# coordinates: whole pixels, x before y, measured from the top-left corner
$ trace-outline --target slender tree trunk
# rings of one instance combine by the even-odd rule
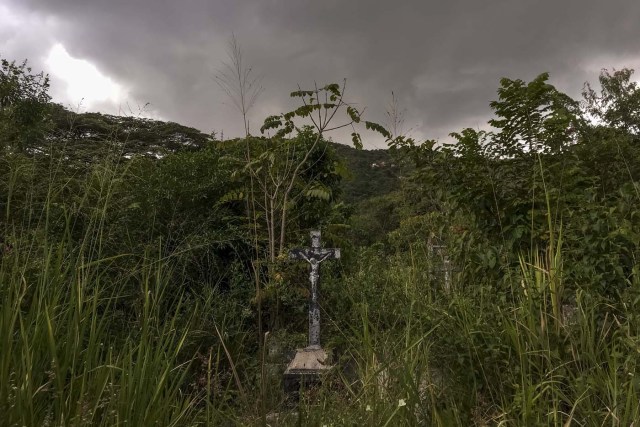
[[[285,243],[286,225],[288,209],[287,206],[289,200],[289,196],[292,190],[300,170],[307,161],[311,153],[317,145],[321,137],[321,133],[318,133],[310,149],[307,150],[303,159],[296,167],[293,172],[289,183],[284,193],[280,229],[279,250],[279,254],[283,254]]]
[[[270,230],[269,235],[270,233],[270,243],[269,241],[270,249],[270,259],[271,263],[274,263],[276,258],[275,249],[275,210],[274,201],[272,197],[270,200]]]

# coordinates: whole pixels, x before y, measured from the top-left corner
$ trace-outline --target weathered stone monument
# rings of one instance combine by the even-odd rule
[[[297,351],[295,356],[286,369],[284,375],[284,388],[287,393],[297,393],[301,387],[309,387],[319,383],[322,375],[332,367],[328,364],[328,355],[322,348],[320,342],[320,326],[319,285],[320,278],[319,269],[321,263],[326,260],[340,259],[340,249],[334,248],[321,248],[321,231],[311,231],[310,234],[312,243],[310,248],[300,248],[292,249],[289,253],[289,259],[303,260],[309,263],[310,267],[309,279],[310,283],[309,322],[309,329],[308,346]]]

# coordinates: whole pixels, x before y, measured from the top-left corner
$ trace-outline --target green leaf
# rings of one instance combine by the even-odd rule
[[[316,198],[322,200],[329,201],[331,198],[331,190],[321,184],[316,184],[316,185],[308,189],[305,193],[306,196],[310,198]]]
[[[282,124],[281,116],[277,116],[273,115],[275,116],[270,116],[266,118],[263,125],[260,129],[263,134],[266,130],[279,128]]]
[[[322,90],[328,91],[329,92],[333,95],[337,97],[340,97],[341,93],[340,92],[340,88],[339,84],[335,83],[333,83],[325,86]]]
[[[347,108],[347,112],[353,122],[358,123],[360,122],[360,115],[359,111],[355,108],[351,106],[348,106]]]
[[[239,190],[232,190],[220,198],[219,203],[223,203],[235,201],[239,201],[244,200],[245,195],[243,191]]]
[[[312,96],[315,92],[316,91],[309,90],[305,91],[301,90],[297,91],[295,91],[290,94],[290,97],[299,97]]]
[[[382,126],[381,125],[374,122],[365,121],[365,123],[366,129],[375,131],[379,133],[387,139],[391,139],[391,135],[389,131],[387,130]]]
[[[299,107],[295,110],[294,111],[295,115],[301,117],[306,117],[310,115],[314,110],[320,109],[320,105],[318,104],[313,104],[311,105],[304,105]]]
[[[361,137],[358,133],[354,132],[350,135],[352,136],[352,141],[356,149],[361,150],[363,147]]]

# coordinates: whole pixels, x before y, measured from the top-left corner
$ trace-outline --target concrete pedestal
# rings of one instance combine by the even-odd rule
[[[296,400],[299,396],[300,389],[309,389],[320,385],[323,375],[329,371],[333,367],[328,364],[328,355],[320,346],[310,346],[302,349],[298,349],[294,358],[287,367],[284,374],[284,390],[290,397]]]

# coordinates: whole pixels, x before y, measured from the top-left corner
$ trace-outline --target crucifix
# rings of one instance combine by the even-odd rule
[[[321,248],[321,235],[320,231],[311,231],[310,235],[312,243],[310,248],[300,248],[292,249],[289,253],[289,259],[300,259],[310,263],[310,270],[309,279],[311,287],[310,291],[309,314],[309,349],[320,349],[320,310],[318,301],[319,273],[320,263],[326,260],[340,259],[340,249],[336,248]]]

